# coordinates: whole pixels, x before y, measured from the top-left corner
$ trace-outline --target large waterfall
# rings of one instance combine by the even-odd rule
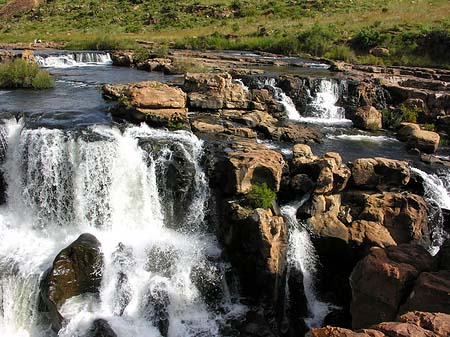
[[[62,68],[75,67],[80,67],[98,65],[111,65],[112,63],[111,57],[109,53],[89,52],[75,52],[71,53],[58,54],[40,55],[36,55],[35,58],[37,64],[42,67]]]
[[[168,336],[220,336],[222,327],[231,318],[243,313],[244,309],[231,294],[225,281],[226,262],[218,262],[221,252],[214,237],[203,225],[209,191],[206,177],[199,164],[202,153],[202,142],[187,131],[171,132],[152,129],[146,126],[128,126],[121,130],[114,127],[98,126],[76,131],[40,128],[28,129],[16,121],[7,121],[3,129],[7,147],[2,169],[7,185],[7,204],[0,208],[0,329],[6,337],[36,337],[53,336],[48,323],[39,311],[38,304],[40,276],[51,264],[57,253],[72,242],[82,233],[88,232],[96,236],[101,243],[105,260],[100,299],[86,295],[74,297],[65,302],[60,311],[67,321],[58,336],[73,337],[84,336],[95,319],[102,318],[108,322],[119,337],[161,336],[154,319],[163,311],[168,323]],[[208,299],[202,290],[208,286],[216,287],[214,300]],[[151,301],[156,299],[164,303],[164,308],[155,308]]]

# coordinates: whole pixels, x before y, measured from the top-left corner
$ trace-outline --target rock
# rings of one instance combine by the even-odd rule
[[[439,147],[440,137],[438,133],[430,131],[421,130],[419,125],[415,124],[407,123],[409,124],[403,124],[403,127],[399,130],[398,135],[399,139],[407,141],[408,147],[412,148],[416,148],[426,153],[435,153]]]
[[[416,325],[422,328],[433,332],[441,337],[445,337],[450,336],[450,315],[442,313],[432,313],[415,311],[404,314],[398,319],[402,322],[411,323]]]
[[[107,321],[103,319],[97,319],[93,322],[92,326],[88,332],[86,336],[87,337],[117,337],[117,335],[112,329]]]
[[[425,272],[421,274],[416,282],[413,290],[409,296],[405,304],[400,307],[400,313],[405,313],[413,310],[431,312],[440,312],[450,314],[450,271],[444,270],[436,272]]]
[[[224,172],[226,176],[226,180],[223,187],[226,192],[232,194],[247,194],[251,189],[252,184],[259,184],[266,183],[268,187],[275,191],[279,191],[283,167],[285,163],[281,154],[266,147],[261,145],[253,145],[247,144],[238,149],[227,153],[227,158],[225,163]]]
[[[32,50],[23,50],[21,56],[21,58],[25,61],[29,63],[35,63],[35,59],[34,54]]]
[[[173,276],[176,267],[175,265],[178,258],[178,255],[174,248],[169,246],[164,247],[154,246],[147,250],[148,257],[147,262],[145,266],[145,270],[151,272],[160,276],[169,278]]]
[[[407,162],[377,157],[375,158],[364,158],[355,160],[350,166],[352,173],[352,179],[355,185],[366,189],[375,188],[382,190],[391,187],[399,187],[404,186],[410,181],[410,170]]]
[[[313,154],[311,149],[310,146],[303,144],[295,144],[292,151],[293,151],[293,155],[292,162],[294,166],[302,166],[302,165],[311,163],[318,159],[318,157]]]
[[[137,64],[138,69],[150,71],[159,71],[163,72],[167,74],[172,73],[175,71],[172,60],[168,58],[150,58],[141,63]]]
[[[151,288],[145,296],[146,298],[146,302],[143,315],[146,320],[150,321],[153,325],[157,327],[163,337],[167,337],[169,328],[169,316],[168,307],[170,304],[170,298],[164,283],[160,283],[158,284],[153,284]]]
[[[353,221],[351,226],[349,229],[350,235],[350,239],[360,245],[365,244],[369,246],[377,246],[383,248],[389,246],[395,246],[396,243],[386,228],[380,224],[376,222],[372,222],[361,220]]]
[[[409,323],[393,322],[386,322],[375,325],[371,328],[382,332],[386,335],[390,337],[408,337],[412,336],[417,337],[438,337],[438,335],[430,331],[424,329],[414,324]]]
[[[193,131],[198,132],[216,134],[221,133],[225,131],[225,127],[223,125],[217,124],[213,124],[208,122],[197,120],[195,120],[191,122],[191,126],[193,130]]]
[[[267,128],[263,131],[274,140],[286,142],[304,143],[311,142],[319,142],[322,136],[322,134],[316,128],[309,126],[302,125],[297,123],[290,122],[286,122],[281,126],[275,126]]]
[[[123,85],[103,85],[103,96],[106,98],[119,100],[119,104],[111,111],[117,116],[137,121],[145,121],[151,124],[158,126],[162,125],[174,128],[182,128],[188,121],[186,103],[186,95],[181,89],[169,86],[160,82],[149,81],[145,82],[140,82]]]
[[[43,301],[50,313],[53,330],[58,331],[61,329],[63,318],[58,311],[67,299],[86,293],[98,293],[101,284],[103,263],[103,256],[101,252],[100,243],[92,234],[82,234],[79,238],[70,245],[61,251],[56,257],[51,267],[46,272],[40,284],[40,294]]]
[[[185,82],[183,88],[188,95],[188,104],[190,108],[197,109],[215,110],[224,109],[248,109],[250,102],[250,95],[240,83],[233,82],[232,76],[226,73],[222,74],[217,74],[187,73],[185,76]]]
[[[439,270],[446,270],[450,271],[450,239],[447,239],[442,246],[441,246],[437,256],[439,265]]]
[[[376,222],[387,228],[391,236],[397,244],[407,243],[412,241],[418,243],[427,243],[430,239],[428,233],[428,216],[427,205],[423,197],[410,193],[399,193],[387,192],[371,194],[359,191],[343,192],[343,204],[350,209],[350,214],[352,221],[361,220]]]
[[[408,292],[409,286],[416,278],[420,272],[415,267],[402,261],[395,261],[392,257],[388,255],[387,251],[379,248],[372,248],[369,255],[360,261],[354,269],[350,277],[350,283],[352,290],[351,315],[352,313],[352,325],[354,329],[364,328],[385,321],[393,321],[396,317],[399,305]],[[428,254],[422,247],[416,246],[416,254],[423,255]],[[391,250],[404,250],[403,246],[397,247],[390,247]],[[406,249],[405,254],[409,253]]]
[[[341,197],[339,194],[333,195],[320,195],[314,194],[310,203],[306,203],[298,210],[297,217],[301,220],[306,220],[315,234],[320,237],[327,237],[336,238],[348,242],[349,234],[347,227],[342,222],[339,218],[339,212],[341,204]]]
[[[116,51],[110,55],[113,62],[113,65],[118,66],[129,67],[134,64],[134,52],[130,51]]]
[[[371,49],[370,49],[369,53],[377,57],[383,57],[391,55],[389,49],[381,47],[375,47]]]
[[[249,106],[252,110],[265,111],[269,112],[273,116],[278,119],[285,118],[286,116],[285,110],[284,106],[275,99],[273,93],[267,89],[263,88],[264,89],[252,89],[250,93],[251,95],[251,101]]]
[[[363,332],[355,332],[351,330],[337,327],[327,326],[320,328],[315,328],[308,332],[305,337],[384,337],[385,335],[381,333],[379,334],[367,334]]]
[[[12,52],[4,50],[3,50],[1,51],[0,52],[0,63],[5,63],[11,61],[15,58],[15,54]]]
[[[270,210],[258,209],[254,210],[246,209],[234,202],[229,209],[227,219],[231,219],[230,223],[222,225],[222,236],[233,263],[239,274],[244,296],[248,296],[255,301],[265,303],[275,309],[278,305],[279,301],[283,301],[285,281],[287,238],[287,227],[282,216],[274,216]]]
[[[364,107],[359,107],[354,115],[351,119],[355,127],[365,130],[374,131],[378,130],[382,128],[382,114],[375,108],[371,106],[362,106]]]
[[[224,282],[223,275],[219,267],[208,261],[203,261],[192,268],[190,275],[191,281],[193,282],[199,291],[203,299],[210,307],[215,308],[219,304],[223,297],[223,289],[222,287]]]

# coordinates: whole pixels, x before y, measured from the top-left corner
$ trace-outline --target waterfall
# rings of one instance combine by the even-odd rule
[[[307,107],[307,116],[305,116],[304,121],[315,123],[349,125],[351,125],[351,121],[345,118],[345,109],[336,105],[340,98],[347,90],[347,85],[345,81],[338,81],[330,79],[320,79],[313,90],[308,89],[307,92],[308,93],[310,102]]]
[[[309,317],[305,318],[305,322],[309,328],[318,327],[322,326],[325,317],[331,312],[332,306],[319,300],[315,288],[315,280],[317,272],[318,257],[308,232],[298,221],[296,217],[297,210],[306,200],[306,199],[291,205],[282,206],[281,211],[288,225],[289,231],[289,242],[287,258],[288,270],[293,269],[301,271],[303,278],[303,282],[304,290],[307,301],[309,313]]]
[[[276,82],[274,78],[266,79],[266,80],[264,84],[272,88],[274,92],[275,99],[284,106],[285,109],[288,117],[291,120],[297,121],[301,120],[301,117],[294,104],[291,98],[284,93],[282,89],[276,86]]]
[[[60,311],[68,322],[57,335],[61,337],[83,337],[95,319],[106,319],[119,337],[161,336],[157,326],[158,316],[163,315],[168,321],[168,336],[221,336],[221,330],[231,318],[240,317],[245,311],[225,282],[225,270],[230,267],[224,262],[218,262],[221,252],[214,235],[205,230],[204,221],[209,192],[207,179],[200,165],[203,150],[201,141],[191,133],[184,131],[172,132],[152,129],[145,125],[124,127],[124,131],[114,127],[97,126],[75,131],[39,128],[27,129],[22,122],[6,121],[7,149],[2,171],[8,184],[8,203],[0,208],[0,328],[9,337],[43,337],[52,335],[48,322],[38,313],[39,279],[59,251],[71,243],[82,233],[90,232],[101,242],[104,261],[100,300],[88,295],[73,297],[66,301]],[[213,284],[218,298],[212,300],[205,295],[203,287]],[[175,164],[180,161],[187,163],[190,171],[177,171]],[[160,178],[168,173],[173,182]],[[186,187],[183,191],[175,190],[179,184]]]
[[[420,176],[423,180],[424,196],[429,206],[429,223],[431,223],[431,247],[429,247],[429,251],[434,255],[438,252],[446,237],[443,226],[443,217],[442,208],[450,209],[450,186],[447,185],[449,180],[450,175],[448,171],[443,173],[444,176],[442,180],[437,174],[429,174],[412,166],[411,171]]]
[[[60,68],[81,67],[91,66],[106,65],[111,65],[112,61],[109,53],[87,52],[78,52],[76,53],[58,54],[40,55],[36,55],[35,58],[37,64],[42,67]]]

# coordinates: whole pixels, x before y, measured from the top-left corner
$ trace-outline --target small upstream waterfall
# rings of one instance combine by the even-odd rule
[[[318,327],[322,325],[325,318],[331,311],[332,307],[330,304],[323,302],[319,300],[315,288],[315,279],[317,272],[318,257],[308,232],[297,220],[296,215],[298,208],[302,205],[304,200],[295,204],[283,206],[281,210],[283,216],[287,222],[289,230],[289,244],[287,260],[289,269],[295,269],[301,271],[303,275],[303,280],[304,290],[308,304],[308,309],[310,314],[305,321],[309,328]]]
[[[109,53],[87,52],[74,52],[76,53],[71,53],[56,55],[51,54],[47,55],[36,55],[35,58],[37,64],[42,67],[60,68],[81,67],[99,65],[111,65],[112,63],[111,57]]]
[[[330,79],[321,79],[318,83],[314,94],[310,93],[311,103],[309,104],[310,110],[308,116],[313,118],[322,119],[334,120],[336,121],[345,120],[345,109],[336,105],[344,91],[346,90],[346,85],[345,80],[343,83]]]
[[[266,80],[264,84],[272,88],[274,92],[275,98],[275,99],[283,105],[286,111],[287,115],[290,120],[298,121],[302,119],[294,104],[291,98],[284,93],[282,89],[276,86],[276,81],[274,78],[270,78]]]
[[[58,252],[72,242],[82,233],[92,233],[101,243],[105,261],[99,299],[88,295],[74,297],[65,302],[60,311],[68,322],[59,333],[59,337],[84,337],[94,320],[100,318],[107,320],[119,337],[160,336],[157,322],[159,318],[168,320],[168,336],[219,336],[227,321],[244,313],[245,309],[231,293],[225,281],[225,272],[229,267],[225,262],[218,262],[221,252],[213,234],[209,234],[203,226],[209,190],[206,177],[199,164],[203,143],[188,131],[172,132],[152,129],[146,126],[128,126],[122,131],[114,127],[98,126],[78,131],[66,131],[55,129],[28,129],[15,121],[7,121],[3,128],[6,132],[7,150],[2,170],[8,185],[8,203],[0,208],[0,330],[5,337],[44,337],[52,336],[48,321],[38,312],[39,280]],[[205,297],[204,287],[214,287],[214,299]],[[181,159],[189,170],[177,171],[177,164]],[[177,190],[177,199],[171,189],[182,185],[184,190]]]
[[[437,174],[429,174],[416,168],[411,168],[411,171],[418,175],[423,179],[424,191],[424,196],[430,208],[429,213],[429,221],[432,225],[431,232],[431,236],[432,242],[429,250],[433,255],[438,252],[445,239],[445,234],[443,226],[443,217],[442,208],[450,209],[450,186],[446,185],[450,177],[450,172],[441,173],[445,176],[441,179]]]

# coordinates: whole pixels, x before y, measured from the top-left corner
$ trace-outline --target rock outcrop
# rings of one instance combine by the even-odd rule
[[[374,131],[378,130],[382,128],[382,113],[375,108],[371,106],[362,106],[357,109],[352,119],[355,127],[365,130]]]
[[[406,142],[409,148],[415,148],[423,152],[428,153],[434,153],[437,151],[440,141],[440,137],[438,133],[430,131],[422,130],[419,125],[410,123],[404,123],[402,127],[398,132],[398,138],[401,140]]]
[[[72,297],[87,293],[98,293],[101,283],[102,278],[103,256],[101,252],[100,243],[92,234],[82,234],[79,238],[57,255],[52,265],[46,272],[40,284],[40,290],[41,298],[50,314],[52,322],[52,327],[56,332],[61,328],[64,317],[59,312],[59,310],[66,300]]]
[[[188,121],[186,103],[186,94],[179,88],[169,86],[159,82],[150,81],[146,82],[141,82],[125,85],[104,85],[103,90],[103,94],[105,98],[118,100],[118,104],[112,111],[114,115],[138,121],[145,121],[151,125],[160,126],[185,126]]]

